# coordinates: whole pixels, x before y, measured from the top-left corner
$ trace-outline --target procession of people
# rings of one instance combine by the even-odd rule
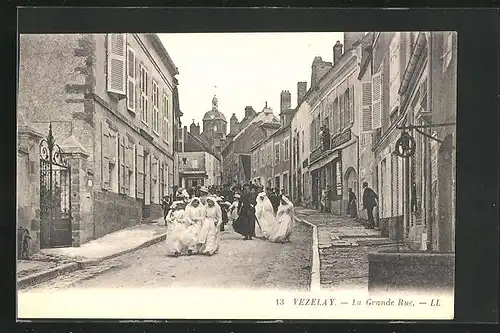
[[[218,253],[220,245],[220,233],[224,231],[227,224],[232,225],[235,232],[243,236],[243,240],[252,240],[256,238],[277,243],[284,243],[290,241],[294,224],[294,205],[283,193],[279,194],[279,190],[267,189],[250,184],[245,184],[241,186],[235,186],[231,189],[223,188],[209,188],[202,186],[195,189],[188,189],[178,188],[173,195],[164,197],[162,203],[164,214],[164,221],[167,228],[166,245],[167,255],[175,257],[185,255],[213,255]]]

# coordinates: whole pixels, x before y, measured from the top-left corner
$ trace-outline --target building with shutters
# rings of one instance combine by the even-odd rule
[[[349,45],[344,51],[342,43],[338,42],[333,46],[333,64],[329,70],[320,77],[316,84],[309,89],[301,103],[307,103],[309,114],[309,136],[308,141],[310,153],[307,162],[307,166],[303,165],[306,159],[302,159],[302,167],[307,169],[307,177],[310,177],[310,195],[309,204],[319,209],[323,190],[329,190],[331,194],[331,199],[328,205],[330,211],[335,214],[346,214],[348,188],[352,188],[356,195],[360,193],[358,176],[359,164],[358,166],[360,122],[358,117],[361,113],[361,85],[358,79],[363,48],[370,44],[370,34],[362,34],[362,38]],[[292,127],[292,132],[298,134],[300,130]],[[345,33],[347,40],[352,40],[349,33]],[[312,71],[317,67],[313,61]]]
[[[196,126],[193,121],[190,132],[185,125],[183,129],[183,134],[182,146],[177,155],[176,163],[179,168],[179,174],[178,183],[181,187],[186,188],[202,186],[207,186],[221,185],[222,177],[221,169],[222,167],[220,155],[215,153],[204,141],[200,139],[199,134],[196,130]]]
[[[291,95],[289,91],[282,91],[280,96],[281,100],[280,107],[280,122],[263,123],[259,128],[263,133],[262,138],[254,144],[251,149],[252,181],[256,184],[268,188],[274,188],[285,191],[286,195],[289,195],[291,186],[290,161],[291,155],[290,150],[291,146],[290,141],[290,122],[294,111],[291,107]],[[266,112],[273,112],[269,108]]]
[[[364,116],[363,127],[366,139],[361,152],[361,181],[368,181],[379,196],[379,212],[382,227],[387,229],[391,238],[406,242],[411,248],[423,250],[454,251],[455,217],[455,184],[456,82],[456,35],[451,32],[383,32],[374,34],[372,51],[364,55],[360,80],[365,87],[372,86],[372,104]],[[415,154],[407,159],[396,155],[396,143],[404,130],[413,137],[416,145]]]
[[[19,108],[23,110],[26,117],[41,133],[46,133],[50,122],[56,141],[73,159],[71,170],[71,203],[73,247],[120,229],[140,223],[141,219],[161,217],[161,197],[170,193],[174,175],[174,146],[177,139],[174,134],[180,115],[176,77],[178,70],[156,34],[71,34],[41,35],[21,35],[20,41]]]

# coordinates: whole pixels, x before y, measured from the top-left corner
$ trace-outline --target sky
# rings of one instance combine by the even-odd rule
[[[290,91],[292,99],[292,109],[297,105],[297,81],[307,81],[310,87],[311,66],[315,56],[321,56],[324,61],[333,61],[333,47],[337,40],[343,43],[343,32],[320,33],[250,33],[158,34],[161,40],[179,71],[178,75],[180,107],[183,114],[182,125],[189,126],[194,119],[202,125],[203,114],[210,110],[213,96],[217,95],[220,111],[226,116],[229,131],[229,120],[234,112],[239,120],[243,119],[245,106],[250,105],[258,112],[262,110],[266,102],[278,116],[280,105],[280,94],[282,90]]]

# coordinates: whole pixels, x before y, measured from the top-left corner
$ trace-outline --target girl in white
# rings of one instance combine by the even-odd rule
[[[281,201],[280,205],[277,212],[277,218],[276,216],[277,223],[271,232],[269,239],[272,242],[280,243],[284,243],[289,241],[292,234],[292,230],[294,225],[294,207],[291,201],[287,197],[283,195]]]
[[[198,252],[198,239],[202,224],[206,214],[204,205],[202,205],[200,199],[194,196],[186,207],[184,215],[185,223],[186,228],[185,235],[183,242],[187,249],[189,255],[194,254]]]
[[[258,223],[256,223],[255,228],[255,233],[256,237],[265,239],[269,237],[269,234],[276,224],[276,219],[271,201],[270,201],[265,192],[262,192],[258,194],[255,210],[255,214]]]
[[[239,194],[235,194],[234,196],[234,200],[229,209],[229,223],[232,224],[238,217],[238,208],[240,196]]]
[[[222,222],[222,212],[220,206],[216,203],[217,199],[213,197],[207,197],[206,200],[207,203],[206,208],[206,217],[203,223],[202,229],[200,233],[199,242],[203,242],[199,250],[200,254],[211,255],[217,253],[219,249],[220,233],[220,226]]]
[[[184,218],[183,201],[177,201],[172,204],[170,210],[166,218],[167,227],[166,246],[166,251],[168,256],[172,256],[176,257],[181,254],[184,246],[183,243],[185,235],[186,229]]]

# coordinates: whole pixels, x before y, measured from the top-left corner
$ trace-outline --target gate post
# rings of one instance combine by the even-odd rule
[[[89,155],[83,146],[73,136],[69,136],[61,145],[65,152],[65,157],[71,169],[71,213],[72,219],[71,223],[72,237],[72,247],[79,247],[88,238],[84,235],[88,227],[92,222],[91,215],[92,210],[91,189],[87,187],[87,159]]]
[[[17,227],[21,226],[29,231],[31,239],[31,247],[30,254],[38,251],[40,246],[40,164],[39,143],[43,135],[34,129],[26,120],[20,111],[19,115],[17,135],[18,135],[17,170]]]

